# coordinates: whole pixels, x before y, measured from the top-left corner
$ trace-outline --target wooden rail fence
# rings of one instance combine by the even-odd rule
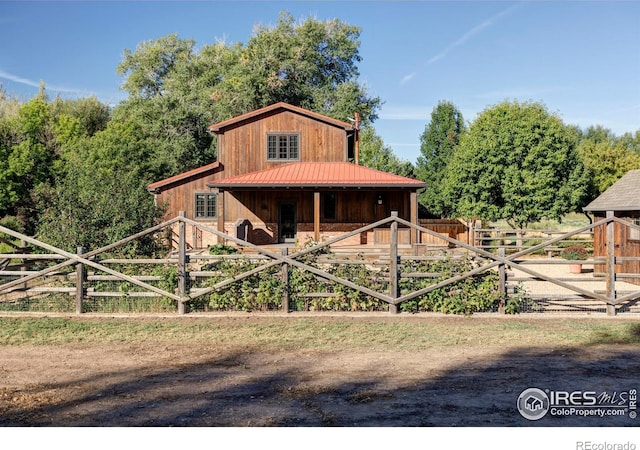
[[[579,262],[588,266],[600,265],[606,268],[604,279],[573,278],[550,273],[542,269],[549,265],[561,266],[577,262],[553,258],[537,259],[531,257],[556,246],[561,242],[587,235],[597,226],[611,228],[617,223],[639,229],[636,225],[611,217],[568,233],[546,237],[534,245],[513,245],[508,255],[505,246],[475,245],[409,222],[393,214],[389,217],[322,243],[300,249],[278,249],[256,245],[186,218],[185,214],[104,247],[87,252],[80,247],[74,254],[1,226],[0,233],[32,246],[39,254],[10,253],[0,255],[0,261],[7,261],[0,270],[0,306],[24,297],[56,292],[75,297],[75,313],[84,312],[83,304],[92,298],[117,297],[137,298],[162,297],[175,302],[178,314],[186,314],[189,304],[202,297],[227,288],[233,284],[271,268],[278,268],[286,287],[291,267],[303,270],[331,284],[343,286],[388,304],[388,311],[396,314],[403,303],[485,272],[494,270],[499,276],[499,290],[504,299],[501,308],[518,285],[534,289],[525,295],[541,304],[554,304],[559,296],[548,292],[550,287],[568,293],[576,299],[601,305],[609,316],[623,310],[630,311],[640,297],[640,287],[622,286],[624,277],[640,276],[636,274],[615,274],[617,259],[613,252],[614,242],[609,242],[610,251],[606,256]],[[305,256],[325,250],[352,236],[381,227],[389,227],[389,249],[375,261],[366,259],[354,260],[324,258],[322,264],[346,263],[386,266],[385,290],[374,289],[367,283],[357,283],[305,262]],[[401,261],[433,257],[428,255],[401,255],[399,241],[399,227],[415,230],[437,243],[444,243],[452,255],[465,253],[473,257],[474,267],[444,279],[437,274],[401,272]],[[127,259],[99,258],[104,254],[143,236],[169,229],[177,229],[177,251],[170,257],[162,259]],[[194,288],[190,280],[211,276],[213,271],[193,269],[193,262],[235,258],[248,257],[261,262],[258,266],[207,287]],[[203,233],[210,233],[252,254],[220,256],[192,254],[187,250],[187,227],[195,227]],[[125,265],[158,265],[175,267],[178,285],[175,290],[160,286],[163,276],[144,274],[131,275],[132,271],[121,269]],[[400,289],[402,280],[416,277],[437,279],[432,285],[409,292]],[[111,282],[125,283],[136,288],[123,291],[98,290],[94,285]],[[26,261],[36,261],[47,266],[38,270],[26,270]],[[285,287],[282,300],[283,310],[289,312],[289,290]],[[536,283],[544,283],[547,291],[535,293]],[[604,287],[586,288],[590,282],[600,282]],[[323,292],[314,292],[310,296],[330,295]],[[17,264],[20,270],[9,270]]]

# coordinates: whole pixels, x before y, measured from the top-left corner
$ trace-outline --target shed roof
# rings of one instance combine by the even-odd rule
[[[633,170],[628,172],[582,210],[586,211],[640,211],[640,170]]]
[[[216,161],[210,164],[185,172],[176,175],[150,184],[146,187],[149,192],[156,193],[164,188],[173,184],[188,180],[190,179],[207,173],[222,168],[222,164]]]
[[[403,188],[418,189],[426,186],[425,182],[345,162],[301,162],[285,164],[272,168],[232,177],[208,184],[210,187],[233,188],[258,188],[321,187],[326,188],[335,187],[370,188],[374,187],[383,188]]]
[[[229,119],[212,125],[209,128],[210,131],[217,134],[223,133],[224,129],[235,126],[246,121],[256,120],[263,116],[275,113],[280,110],[284,110],[289,111],[321,121],[344,129],[347,131],[354,130],[354,125],[317,113],[283,102],[279,102],[260,109],[255,110]]]

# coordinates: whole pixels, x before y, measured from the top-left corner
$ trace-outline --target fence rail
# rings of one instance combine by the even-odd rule
[[[389,217],[322,243],[303,248],[279,248],[258,246],[181,216],[97,250],[86,252],[81,248],[74,254],[3,227],[0,233],[36,248],[39,254],[26,254],[23,250],[0,255],[0,261],[6,261],[0,269],[0,309],[22,309],[30,301],[49,301],[79,314],[102,307],[97,302],[108,300],[110,308],[128,311],[137,308],[183,313],[209,307],[217,299],[216,307],[225,307],[225,297],[241,291],[248,297],[259,298],[266,305],[276,305],[286,311],[309,307],[320,300],[341,296],[343,303],[331,307],[342,308],[348,302],[360,309],[385,309],[392,313],[411,309],[426,299],[454,295],[472,298],[485,295],[497,301],[483,307],[504,313],[515,298],[517,306],[512,312],[582,311],[617,313],[639,312],[640,287],[629,282],[640,278],[640,274],[615,272],[614,266],[621,261],[635,259],[612,254],[583,261],[566,261],[558,259],[552,251],[567,243],[588,242],[596,226],[613,227],[616,222],[632,228],[636,226],[612,217],[567,233],[535,231],[536,237],[521,231],[475,230],[473,243],[452,237],[454,230],[444,234],[403,220],[394,213]],[[165,229],[175,231],[177,251],[165,258],[113,258],[107,253],[138,238],[158,233]],[[387,227],[389,244],[385,251],[367,252],[340,254],[334,245],[350,237],[382,226]],[[198,254],[188,251],[186,241],[187,227],[197,228],[201,234],[209,233],[250,253],[223,255]],[[440,249],[402,254],[400,229],[417,230],[419,235],[439,244]],[[491,293],[466,292],[468,280],[490,275],[495,281]],[[569,274],[568,266],[579,262],[588,268],[578,275]],[[232,262],[236,272],[227,274],[220,266]],[[592,268],[596,265],[607,268],[602,276],[598,276]],[[312,291],[299,291],[300,276]],[[271,291],[257,285],[257,276]]]

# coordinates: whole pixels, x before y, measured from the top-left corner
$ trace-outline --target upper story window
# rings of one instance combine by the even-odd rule
[[[196,192],[195,195],[195,215],[196,219],[209,219],[217,217],[217,194],[211,193],[200,193]]]
[[[267,159],[272,161],[285,160],[299,160],[299,134],[267,134]]]

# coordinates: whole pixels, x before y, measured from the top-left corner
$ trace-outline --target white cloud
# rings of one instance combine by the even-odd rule
[[[18,75],[12,74],[1,69],[0,70],[0,79],[3,79],[20,84],[32,87],[39,88],[40,82],[35,81]],[[45,87],[47,91],[80,95],[91,95],[93,93],[79,89],[66,87],[47,84],[45,82]]]
[[[519,2],[518,4],[511,6],[488,19],[466,32],[459,38],[448,45],[439,53],[429,59],[426,64],[429,65],[445,57],[454,49],[464,44],[472,38],[486,29],[492,26],[521,6]]]
[[[413,72],[403,77],[400,81],[400,85],[402,85],[406,83],[412,79],[413,78],[414,78],[417,73],[418,72]]]
[[[33,81],[16,75],[11,74],[0,69],[0,77],[1,79],[5,79],[10,81],[34,87],[39,87],[39,83]]]

